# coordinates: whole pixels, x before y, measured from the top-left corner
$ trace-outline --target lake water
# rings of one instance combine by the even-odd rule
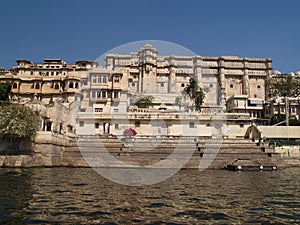
[[[277,171],[237,172],[218,170],[208,170],[200,172],[196,170],[182,170],[174,176],[161,183],[149,186],[133,187],[116,184],[97,174],[92,168],[44,168],[22,169],[11,169],[1,168],[0,173],[0,224],[174,224],[300,224],[300,168],[293,168]]]

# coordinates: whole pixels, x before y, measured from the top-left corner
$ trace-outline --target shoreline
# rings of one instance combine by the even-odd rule
[[[199,169],[200,162],[203,169],[222,169],[229,165],[254,166],[275,166],[279,169],[293,167],[300,167],[300,146],[283,146],[274,148],[265,143],[254,142],[251,140],[243,138],[238,139],[234,138],[222,139],[220,143],[216,140],[212,141],[203,137],[186,136],[182,142],[182,137],[171,137],[149,138],[140,137],[135,139],[132,146],[127,146],[114,136],[97,136],[73,137],[54,134],[50,133],[40,133],[33,142],[22,143],[17,148],[12,142],[6,145],[6,153],[8,152],[9,146],[14,146],[16,151],[11,154],[6,154],[2,151],[2,155],[0,155],[0,167],[6,168],[13,167],[17,168],[52,167],[76,167],[80,168],[84,167],[111,168],[157,168]],[[172,160],[165,164],[161,164],[162,161],[166,162],[171,157]]]

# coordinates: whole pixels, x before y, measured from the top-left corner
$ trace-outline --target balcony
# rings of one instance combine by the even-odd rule
[[[91,97],[93,98],[90,98],[91,102],[100,103],[106,103],[108,100],[108,98],[104,98],[98,97],[100,98],[95,97]]]

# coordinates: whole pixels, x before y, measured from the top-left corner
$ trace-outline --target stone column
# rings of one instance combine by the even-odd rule
[[[199,85],[201,85],[203,83],[202,78],[202,68],[207,69],[209,69],[209,67],[205,65],[201,58],[199,57],[198,56],[194,62],[194,66],[193,64],[194,68],[193,69],[195,74],[197,77]]]
[[[249,68],[248,61],[247,59],[244,59],[244,75],[242,79],[242,94],[250,96],[249,95],[249,73],[248,75],[249,71],[248,73]]]
[[[139,72],[138,83],[137,92],[142,92],[142,88],[143,82],[142,84],[144,69],[144,64],[141,64],[139,68]]]
[[[269,58],[267,58],[266,61],[266,72],[265,87],[265,100],[266,102],[269,98],[269,89],[267,85],[268,78],[269,80],[272,76],[272,60]]]
[[[225,84],[226,86],[225,75],[225,67],[224,60],[223,58],[219,58],[219,76],[220,88],[221,90],[219,94],[221,95],[219,97],[218,95],[219,103],[222,107],[223,106],[227,104],[225,102],[227,97],[226,93],[226,89]]]
[[[168,93],[174,93],[176,92],[175,88],[176,80],[176,74],[175,69],[172,65],[172,67],[170,67],[169,79],[168,86]]]

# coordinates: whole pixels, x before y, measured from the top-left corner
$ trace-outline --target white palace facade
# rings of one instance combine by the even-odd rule
[[[1,81],[12,83],[11,98],[23,103],[38,101],[42,104],[49,105],[55,101],[69,109],[72,103],[72,122],[65,117],[64,121],[51,121],[51,114],[44,120],[63,127],[72,127],[72,129],[62,128],[63,130],[85,135],[97,134],[104,135],[121,135],[123,130],[130,127],[136,129],[139,135],[158,135],[179,136],[183,135],[196,136],[209,136],[214,135],[215,129],[220,123],[224,124],[223,129],[227,136],[242,136],[250,123],[251,119],[263,117],[263,104],[267,99],[266,79],[272,75],[272,61],[268,58],[242,58],[234,56],[211,57],[193,56],[160,56],[157,49],[148,44],[136,52],[126,55],[110,54],[106,55],[104,68],[95,62],[82,60],[72,64],[68,64],[61,60],[46,60],[40,64],[35,64],[27,60],[18,60],[18,66],[14,67],[8,72],[1,72],[0,77]],[[205,99],[201,112],[194,111],[192,102],[184,95],[183,90],[188,84],[191,77],[196,78],[205,93]],[[153,99],[153,106],[146,108],[139,108],[133,103],[150,95]]]

